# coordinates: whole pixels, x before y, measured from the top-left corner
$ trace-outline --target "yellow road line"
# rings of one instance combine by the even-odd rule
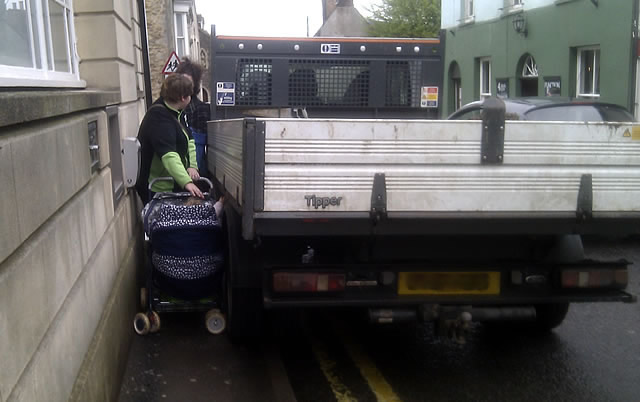
[[[342,338],[342,342],[351,358],[358,367],[362,375],[375,395],[378,401],[383,402],[401,402],[401,399],[396,395],[391,386],[377,368],[358,343],[355,342],[351,336],[347,334],[343,327],[338,327],[334,322],[334,331]]]
[[[326,346],[313,337],[310,337],[313,352],[320,366],[320,367],[328,382],[332,391],[338,402],[357,402],[357,398],[354,397],[348,388],[339,378],[334,371],[336,364],[336,362],[329,357]]]

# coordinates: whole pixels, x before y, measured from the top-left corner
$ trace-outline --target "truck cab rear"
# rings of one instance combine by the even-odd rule
[[[228,240],[227,307],[231,336],[255,335],[262,309],[353,307],[366,311],[372,321],[384,323],[405,320],[434,320],[446,324],[463,326],[469,320],[529,320],[546,329],[561,324],[570,302],[632,301],[636,298],[624,291],[628,280],[628,261],[593,261],[584,259],[580,234],[637,234],[640,223],[640,127],[633,123],[506,122],[499,100],[482,121],[438,121],[441,100],[442,50],[438,40],[343,39],[333,38],[276,39],[216,37],[212,40],[213,80],[219,90],[209,126],[208,167],[225,199],[225,225]]]

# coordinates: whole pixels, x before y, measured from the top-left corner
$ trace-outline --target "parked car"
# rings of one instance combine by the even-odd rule
[[[635,121],[634,117],[623,107],[618,105],[582,99],[573,99],[561,97],[532,97],[528,98],[519,98],[503,99],[505,106],[505,119],[510,120],[564,121],[601,121],[610,122]],[[482,118],[481,114],[484,101],[474,101],[464,106],[450,115],[447,119],[460,120],[478,120]]]

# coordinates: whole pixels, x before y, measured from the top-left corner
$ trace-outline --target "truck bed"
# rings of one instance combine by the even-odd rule
[[[309,225],[297,225],[316,219],[313,231],[329,231],[341,227],[348,232],[371,231],[372,226],[389,233],[429,232],[475,233],[487,231],[532,233],[533,229],[547,233],[638,233],[640,226],[640,124],[508,121],[504,123],[503,140],[496,147],[498,158],[486,161],[486,132],[483,121],[286,119],[257,118],[209,122],[208,168],[244,217],[254,217],[243,230],[243,237],[250,238],[256,233],[269,234],[272,226],[289,227],[292,234],[308,230]],[[427,225],[436,221],[445,225]]]

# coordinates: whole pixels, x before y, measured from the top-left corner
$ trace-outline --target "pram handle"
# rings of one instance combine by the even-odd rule
[[[149,184],[148,188],[151,192],[152,187],[156,182],[161,181],[166,181],[175,182],[175,180],[171,177],[157,177],[152,180]],[[199,179],[194,180],[194,182],[198,181],[202,181],[206,183],[209,187],[209,190],[213,189],[213,183],[208,179],[204,177],[200,177]]]

